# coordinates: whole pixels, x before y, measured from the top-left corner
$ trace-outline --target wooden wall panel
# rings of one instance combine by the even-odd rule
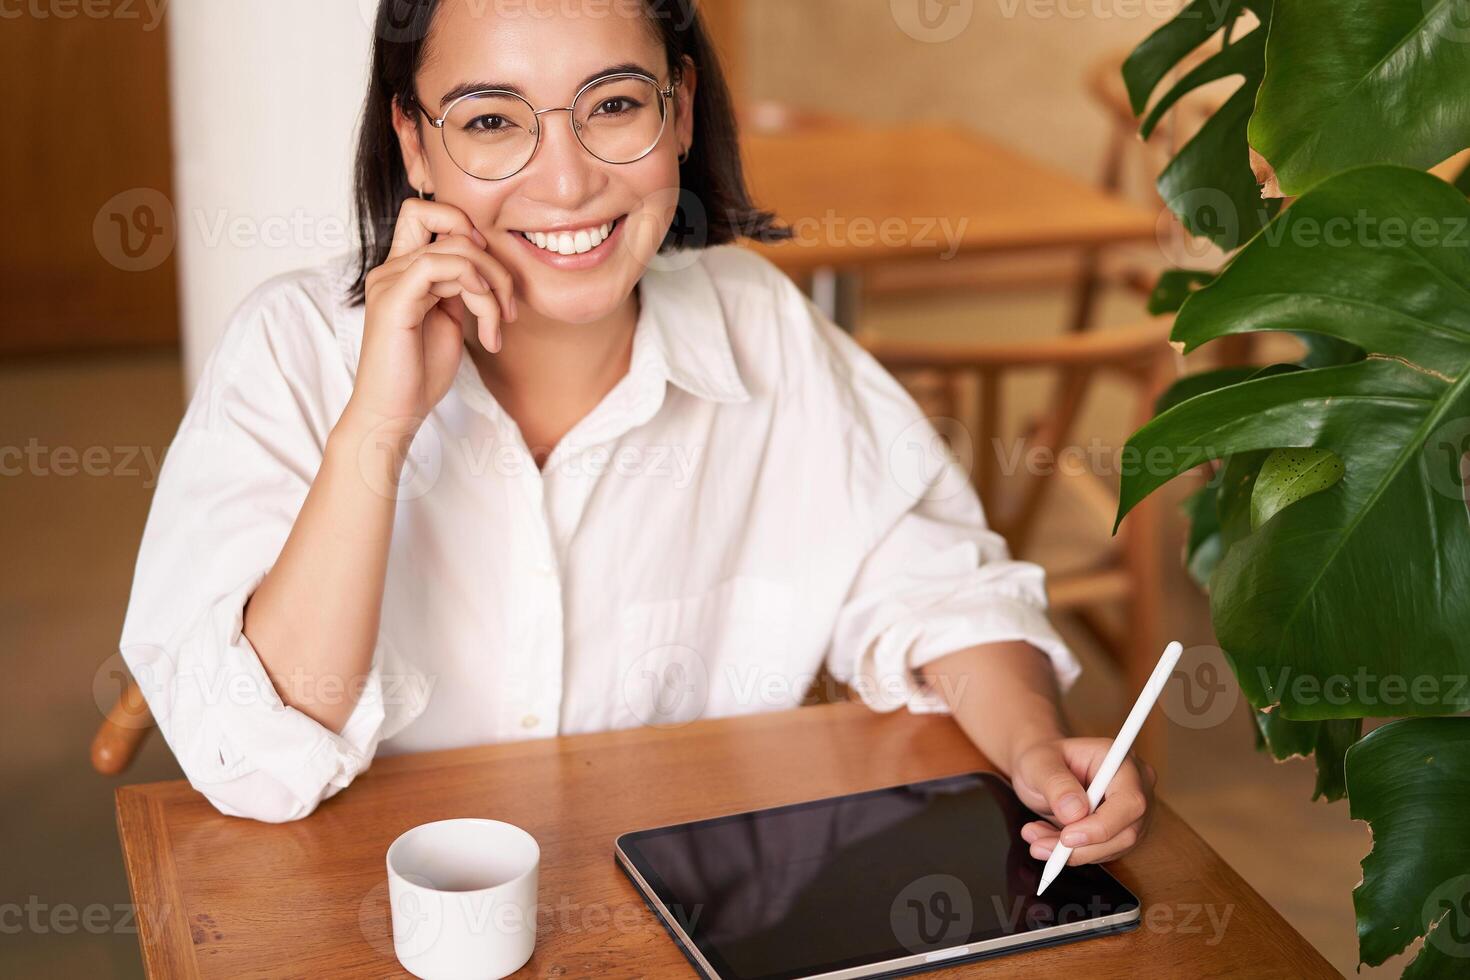
[[[140,2],[45,2],[9,5],[0,15],[0,90],[6,97],[6,136],[0,140],[0,204],[5,220],[0,240],[0,354],[69,352],[178,343],[178,320],[171,182],[165,6]]]

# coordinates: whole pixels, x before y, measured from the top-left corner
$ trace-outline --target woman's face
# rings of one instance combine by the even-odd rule
[[[518,174],[502,180],[482,180],[468,175],[450,158],[441,135],[422,113],[395,113],[395,123],[411,183],[463,211],[488,240],[491,255],[502,262],[513,277],[518,305],[560,322],[589,323],[611,315],[625,303],[671,225],[679,193],[678,155],[692,140],[693,71],[686,67],[658,144],[646,157],[629,164],[609,164],[591,155],[574,136],[567,111],[540,115],[541,140],[533,158]],[[415,86],[419,100],[435,118],[444,111],[443,96],[462,86],[515,87],[536,110],[569,106],[588,78],[635,65],[665,88],[672,83],[664,52],[640,4],[569,0],[525,0],[509,6],[477,0],[444,0],[436,15]],[[543,239],[544,233],[588,231],[587,245],[609,224],[611,236],[589,251],[568,255],[558,252],[559,235]]]

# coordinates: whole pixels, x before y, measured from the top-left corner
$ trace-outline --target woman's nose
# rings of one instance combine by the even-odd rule
[[[525,191],[533,198],[569,211],[576,211],[599,187],[600,164],[582,145],[572,130],[571,114],[564,110],[557,110],[541,116],[538,122],[542,130],[540,145],[536,156],[528,167]]]

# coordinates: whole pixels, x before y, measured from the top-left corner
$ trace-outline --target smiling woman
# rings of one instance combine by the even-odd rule
[[[1075,863],[1107,860],[1132,846],[1142,831],[1152,779],[1145,766],[1124,764],[1106,801],[1090,816],[1080,781],[1099,765],[1106,741],[1066,738],[1056,700],[1079,667],[1048,622],[1041,569],[1010,558],[967,478],[906,391],[767,261],[733,243],[785,233],[746,194],[729,98],[691,0],[626,4],[540,0],[511,7],[450,1],[383,4],[358,162],[362,251],[266,282],[240,306],[212,357],[163,470],[142,548],[122,650],[190,780],[224,812],[275,821],[301,818],[367,768],[376,755],[792,708],[823,670],[876,710],[950,711],[1032,808],[1057,815]],[[1059,827],[1036,821],[1021,836],[1037,858],[1057,847]]]
[[[507,264],[527,305],[567,322],[584,322],[608,314],[610,298],[625,299],[651,255],[662,249],[719,245],[745,237],[771,241],[789,234],[751,203],[743,178],[730,99],[712,46],[690,3],[665,0],[586,4],[490,5],[462,0],[385,5],[379,11],[370,87],[359,143],[357,204],[364,245],[355,297],[365,285],[366,273],[387,259],[396,215],[405,200],[421,192],[460,207],[486,235],[532,232],[554,238],[550,255],[579,254],[575,232],[617,223],[623,232],[620,261],[597,278],[536,275],[535,251],[511,249]],[[548,262],[549,268],[571,271],[603,264],[598,261]],[[507,182],[538,156],[550,159],[524,180]],[[571,233],[573,249],[561,248],[562,232]],[[621,119],[605,111],[611,102],[621,106]],[[564,106],[569,126],[555,118]]]

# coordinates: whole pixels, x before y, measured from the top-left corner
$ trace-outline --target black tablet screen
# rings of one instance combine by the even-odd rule
[[[622,850],[721,976],[773,980],[864,965],[1136,910],[1136,898],[1103,870],[1090,866],[1068,868],[1040,899],[1034,895],[1043,863],[1032,859],[1018,831],[1035,818],[1004,781],[989,773],[976,773],[624,835]]]

